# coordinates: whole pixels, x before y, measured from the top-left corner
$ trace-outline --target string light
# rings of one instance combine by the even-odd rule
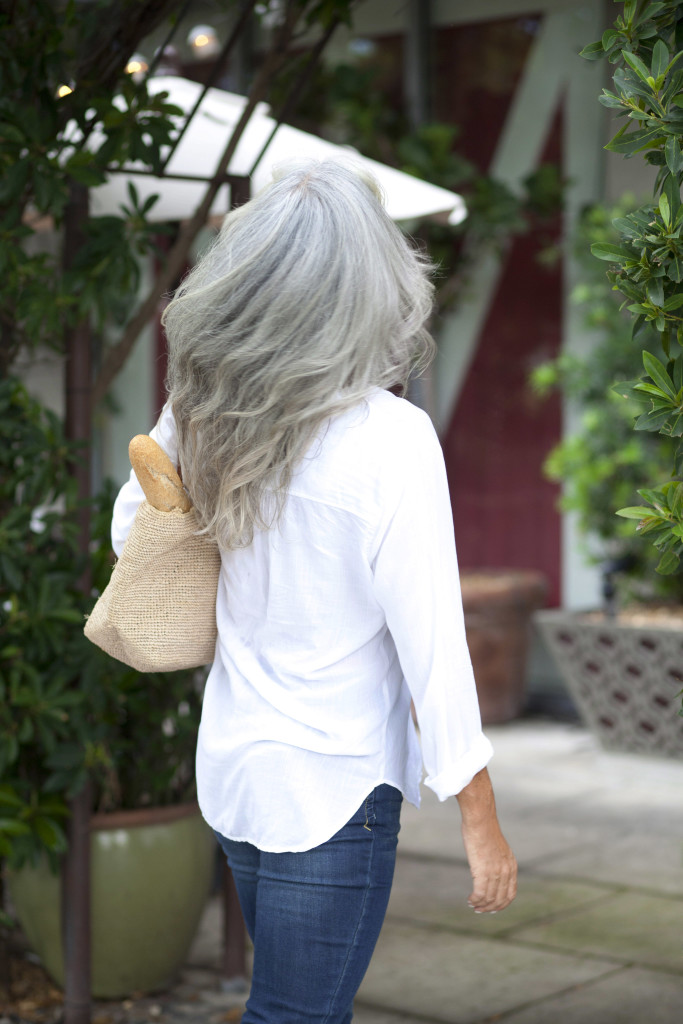
[[[216,32],[211,26],[203,25],[198,25],[189,32],[187,39],[188,44],[200,60],[209,59],[217,55],[220,50],[220,45]]]
[[[67,84],[63,84],[58,87],[57,92],[57,98],[63,98],[72,93],[73,93],[73,88]]]
[[[139,81],[144,74],[148,70],[149,66],[144,56],[136,53],[129,60],[125,67],[125,72],[133,77],[133,81]]]

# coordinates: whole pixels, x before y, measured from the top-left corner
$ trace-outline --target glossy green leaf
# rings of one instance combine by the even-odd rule
[[[64,852],[66,848],[66,838],[61,827],[57,822],[50,818],[45,816],[36,816],[33,822],[33,826],[36,833],[47,848],[59,852]]]
[[[666,178],[663,184],[662,192],[666,197],[669,204],[670,214],[670,222],[673,223],[681,207],[680,187],[678,181],[678,176],[667,172]]]
[[[660,399],[664,399],[668,397],[666,393],[654,385],[644,382],[635,385],[634,391],[655,396]]]
[[[679,50],[679,52],[674,54],[674,55],[669,62],[669,65],[666,71],[667,76],[676,66],[683,58],[683,50]],[[678,90],[678,86],[676,83],[676,91]]]
[[[669,279],[675,283],[679,283],[683,282],[683,256],[676,253],[672,255],[666,271]]]
[[[669,201],[666,195],[662,194],[659,200],[659,211],[665,224],[668,225],[671,223],[671,211]]]
[[[630,99],[639,98],[643,98],[650,107],[657,107],[657,102],[653,90],[647,82],[642,80],[633,72],[628,69],[619,68],[615,71],[613,79],[614,84],[619,94],[623,94]]]
[[[623,17],[625,22],[630,26],[632,25],[637,11],[638,4],[638,0],[624,0],[623,9]]]
[[[647,81],[650,74],[649,70],[640,57],[626,49],[621,51],[623,58],[632,69],[643,81]]]
[[[619,109],[624,107],[623,101],[617,96],[607,90],[603,90],[603,93],[598,98],[599,102],[604,106],[610,109]]]
[[[661,512],[663,511],[666,505],[666,496],[663,490],[659,490],[654,488],[640,488],[638,491],[639,495],[647,500]]]
[[[667,492],[667,499],[670,511],[675,517],[680,519],[683,511],[683,483],[679,482],[670,487]]]
[[[636,236],[640,233],[641,228],[635,223],[627,217],[621,217],[612,219],[612,224],[617,231],[623,236],[630,238]]]
[[[634,425],[634,429],[638,431],[659,432],[669,420],[671,413],[669,409],[665,410],[659,410],[650,412],[646,412],[639,416]]]
[[[0,819],[0,833],[4,833],[7,835],[20,836],[30,834],[31,829],[26,822],[13,818],[8,818],[4,817]]]
[[[683,390],[683,354],[679,354],[674,360],[672,377],[674,382],[674,387],[678,396]]]
[[[647,38],[642,35],[642,27],[645,22],[654,18],[662,11],[664,10],[667,4],[663,2],[654,2],[656,3],[646,4],[641,11],[636,21],[636,25],[642,38]],[[637,7],[637,1],[634,7],[634,14]],[[625,4],[625,9],[629,6]]]
[[[653,49],[651,67],[651,72],[653,77],[658,78],[666,73],[669,63],[670,58],[668,49],[662,39],[658,39],[655,44]]]
[[[675,399],[676,393],[671,379],[666,369],[660,361],[653,355],[649,352],[643,351],[643,363],[646,373],[650,376],[657,386],[667,393],[670,398]]]
[[[71,177],[77,182],[88,187],[96,187],[102,184],[106,181],[106,174],[101,170],[90,165],[75,161],[67,164],[66,169]]]
[[[641,382],[639,381],[624,381],[613,384],[611,389],[617,394],[624,398],[636,398],[640,397],[636,389]]]
[[[628,519],[641,520],[653,516],[654,510],[647,506],[633,506],[620,509],[616,511],[616,515]]]
[[[610,49],[613,44],[619,37],[620,33],[615,29],[610,28],[605,31],[602,36],[601,43],[602,49],[606,51]]]
[[[604,243],[595,243],[591,245],[591,251],[594,256],[599,259],[611,262],[624,262],[630,259],[630,255],[620,247],[612,244]]]
[[[678,437],[683,436],[683,412],[672,419],[668,427],[668,435],[672,437]]]
[[[609,151],[628,156],[636,153],[648,147],[664,141],[661,128],[657,126],[635,130],[627,133],[620,130],[604,148]]]
[[[585,59],[590,60],[596,60],[600,58],[604,55],[604,48],[601,40],[600,40],[593,43],[589,44],[580,51],[578,55]]]
[[[679,566],[679,557],[673,550],[668,550],[663,555],[656,567],[656,571],[663,575],[668,575],[677,571]]]
[[[669,136],[666,141],[665,146],[665,157],[667,165],[672,174],[677,175],[683,168],[683,156],[678,139],[674,136]]]

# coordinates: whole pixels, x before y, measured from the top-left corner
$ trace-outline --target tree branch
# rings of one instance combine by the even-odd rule
[[[95,83],[99,89],[110,90],[114,89],[127,62],[142,40],[179,8],[178,0],[146,0],[142,3],[137,0],[124,0],[124,3],[110,3],[105,12],[94,12],[96,16],[90,22],[91,29],[80,42],[75,78],[77,85]]]
[[[189,221],[185,223],[149,293],[125,329],[122,337],[107,353],[93,387],[92,398],[93,408],[103,399],[116,376],[127,360],[141,332],[156,311],[160,299],[172,286],[185,267],[191,246],[207,219],[210,208],[224,180],[227,169],[241,137],[257,104],[265,98],[272,79],[283,63],[299,16],[302,10],[297,0],[289,0],[284,21],[270,50],[252,86],[246,105],[226,147],[202,201]]]

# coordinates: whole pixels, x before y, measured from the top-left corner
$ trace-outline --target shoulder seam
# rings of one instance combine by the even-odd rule
[[[304,501],[308,501],[317,504],[323,505],[348,514],[370,526],[370,519],[365,517],[357,511],[326,499],[299,492],[290,487],[288,491],[288,497],[292,496]]]

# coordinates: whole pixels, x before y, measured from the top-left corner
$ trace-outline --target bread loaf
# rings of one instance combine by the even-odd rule
[[[169,511],[176,509],[186,512],[190,510],[191,503],[180,478],[169,457],[153,439],[147,435],[136,435],[129,444],[129,455],[132,466],[149,504],[161,511]]]

